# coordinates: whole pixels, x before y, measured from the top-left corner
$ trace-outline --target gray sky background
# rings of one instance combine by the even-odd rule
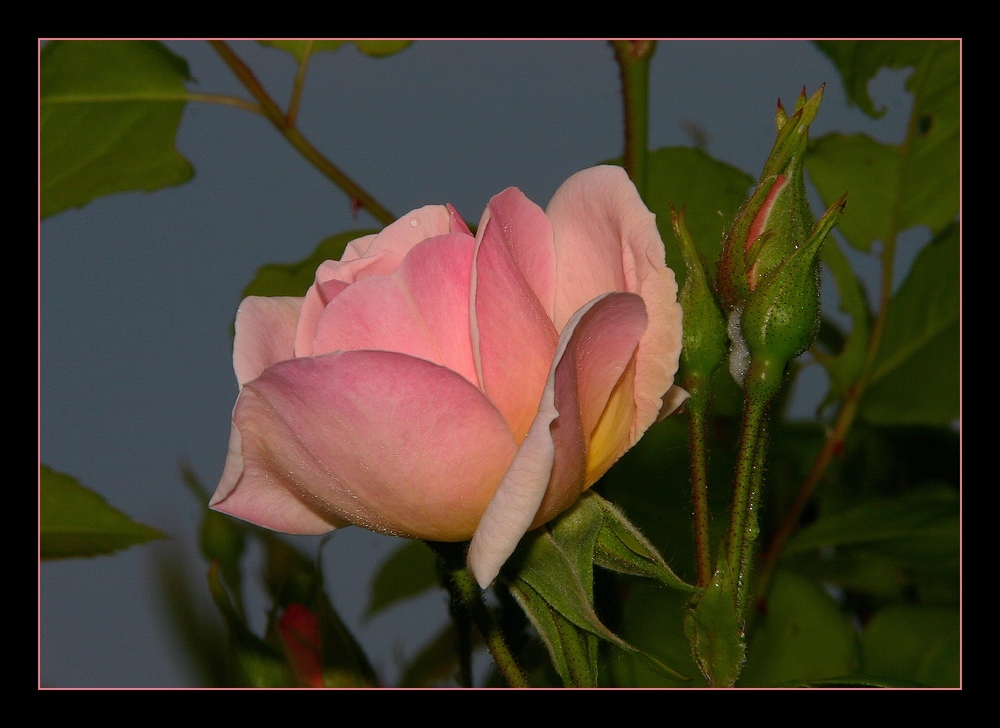
[[[191,581],[208,603],[204,563],[194,550],[199,507],[179,479],[178,461],[186,459],[211,491],[222,472],[237,386],[232,370],[230,328],[242,290],[264,263],[301,261],[326,235],[378,225],[363,212],[354,220],[347,198],[301,158],[263,118],[229,107],[192,102],[185,111],[176,146],[195,166],[195,178],[185,185],[156,192],[115,195],[47,219],[40,230],[40,449],[42,462],[77,478],[134,518],[169,533],[174,538],[111,556],[46,563],[40,567],[40,682],[59,687],[170,687],[196,684],[163,614],[155,570],[156,555],[179,549],[189,559]],[[490,197],[513,184],[544,208],[557,186],[574,172],[622,154],[622,116],[618,73],[609,44],[595,41],[427,41],[389,58],[371,59],[348,47],[312,58],[299,123],[318,148],[398,216],[426,204],[451,202],[467,220],[477,221]],[[692,144],[684,128],[693,122],[706,132],[710,154],[757,176],[774,141],[774,105],[779,96],[790,108],[804,85],[811,94],[824,81],[829,85],[811,134],[864,131],[885,142],[901,142],[909,106],[904,72],[883,72],[870,86],[877,105],[889,105],[890,115],[877,122],[847,104],[834,66],[810,43],[794,41],[662,41],[655,52],[651,76],[650,148]],[[371,576],[401,541],[349,527],[335,534],[323,552],[328,592],[387,683],[447,618],[444,594],[435,592],[362,622]],[[181,41],[167,44],[190,62],[196,92],[248,95],[206,43]],[[246,41],[234,46],[283,108],[287,105],[295,68],[290,56]],[[807,416],[822,393],[823,380],[814,367],[796,409]],[[264,603],[258,600],[254,627],[264,624]],[[315,549],[316,539],[296,539],[307,550]],[[915,242],[900,253],[912,258]]]

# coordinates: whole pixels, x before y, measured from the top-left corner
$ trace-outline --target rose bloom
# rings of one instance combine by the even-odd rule
[[[654,218],[621,167],[603,166],[576,173],[558,189],[545,212],[513,187],[491,198],[474,237],[452,206],[427,206],[407,214],[381,232],[350,242],[341,260],[323,262],[306,297],[247,297],[237,312],[233,363],[241,390],[233,412],[228,458],[211,507],[264,527],[293,534],[321,534],[351,523],[386,534],[440,541],[472,540],[468,564],[484,589],[495,577],[524,534],[567,510],[658,418],[674,411],[688,395],[673,384],[681,345],[681,310]]]

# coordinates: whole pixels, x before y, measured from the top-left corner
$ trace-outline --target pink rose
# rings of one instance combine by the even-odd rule
[[[234,411],[227,462],[211,507],[253,523],[292,534],[320,534],[351,523],[383,533],[441,541],[472,540],[468,562],[479,583],[488,586],[526,531],[544,524],[572,505],[662,415],[674,411],[687,394],[673,385],[681,343],[681,311],[654,219],[622,169],[605,165],[580,172],[562,184],[545,212],[512,187],[491,199],[474,237],[452,206],[428,206],[409,213],[377,234],[352,241],[341,260],[322,263],[305,298],[248,297],[237,313],[233,363],[241,389]]]

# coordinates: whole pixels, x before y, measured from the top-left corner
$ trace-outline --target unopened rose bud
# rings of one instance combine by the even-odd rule
[[[725,320],[709,284],[705,268],[685,223],[683,208],[679,213],[671,207],[673,227],[686,268],[686,278],[678,297],[683,310],[683,347],[681,353],[681,380],[693,397],[698,384],[710,377],[726,357],[728,340]]]
[[[726,310],[742,309],[759,282],[784,261],[813,231],[813,220],[809,211],[804,182],[804,157],[806,150],[808,129],[818,110],[823,91],[822,87],[807,101],[804,91],[796,105],[796,112],[788,118],[779,102],[776,120],[778,131],[777,139],[759,180],[750,198],[737,215],[724,242],[718,269],[718,289]]]
[[[794,113],[789,117],[779,100],[776,116],[777,139],[751,197],[739,212],[724,241],[718,268],[717,288],[728,317],[730,344],[730,372],[740,384],[763,376],[779,385],[787,363],[810,345],[815,335],[819,319],[818,255],[826,236],[837,220],[844,205],[843,197],[828,211],[819,225],[815,225],[808,206],[804,180],[804,162],[809,127],[816,116],[823,93],[823,87],[807,99],[804,89],[796,103]]]
[[[763,279],[752,293],[740,318],[740,330],[750,361],[744,384],[749,396],[756,391],[765,402],[776,394],[781,385],[786,364],[811,346],[819,327],[820,313],[818,263],[823,243],[841,215],[846,204],[846,193],[826,212],[807,241],[795,250]]]

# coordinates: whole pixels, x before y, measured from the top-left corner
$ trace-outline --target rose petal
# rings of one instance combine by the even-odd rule
[[[312,348],[315,356],[341,350],[380,350],[395,351],[417,357],[448,367],[478,385],[478,379],[474,364],[469,319],[470,283],[474,238],[461,232],[424,240],[409,252],[393,274],[367,278],[349,286],[327,305],[318,323]]]
[[[480,230],[489,222],[488,232],[510,257],[541,304],[548,317],[552,320],[556,285],[556,262],[551,223],[543,210],[523,194],[519,189],[511,187],[491,199],[480,223]]]
[[[236,316],[233,362],[237,380],[240,386],[256,378],[271,364],[294,357],[294,337],[303,299],[290,297],[266,297],[250,296],[241,303]]]
[[[631,445],[629,440],[634,402],[634,353],[649,323],[645,303],[637,294],[615,293],[600,297],[598,304],[591,307],[578,326],[579,331],[574,338],[574,353],[578,375],[579,405],[583,430],[588,442],[587,488],[597,481]]]
[[[428,238],[456,231],[469,233],[468,228],[451,206],[431,205],[415,210],[391,224],[377,234],[364,236],[349,243],[340,261],[326,261],[318,267],[314,284],[307,292],[296,335],[296,357],[310,356],[314,353],[312,347],[316,326],[326,305],[344,286],[323,290],[322,284],[333,280],[348,284],[373,276],[389,274],[395,271],[406,254],[419,243]]]
[[[349,244],[340,262],[346,265],[357,259],[381,257],[382,261],[387,263],[394,258],[397,264],[414,246],[429,238],[453,232],[469,232],[463,221],[460,228],[454,227],[460,220],[451,206],[437,205],[428,205],[413,211],[393,222],[377,234],[360,238]],[[339,277],[339,279],[351,282],[360,278]],[[381,274],[392,270],[380,270],[376,274]]]
[[[245,385],[234,411],[234,431],[225,476],[212,502],[213,508],[269,528],[296,533],[322,533],[348,521],[379,532],[436,540],[456,541],[470,538],[518,446],[501,414],[473,384],[454,372],[421,359],[384,351],[351,351],[281,362],[267,369],[261,377]]]
[[[489,505],[473,538],[468,557],[469,568],[484,589],[491,583],[527,531],[548,521],[573,504],[585,488],[593,482],[588,476],[588,432],[597,426],[608,404],[608,399],[628,369],[638,342],[646,326],[646,315],[643,300],[634,294],[612,293],[597,298],[584,306],[570,319],[562,333],[535,420]],[[599,455],[605,471],[627,447],[627,428],[611,460],[603,452]]]
[[[471,320],[473,347],[479,379],[486,395],[504,413],[519,443],[532,425],[551,365],[558,337],[550,316],[536,294],[529,279],[541,287],[551,289],[549,282],[551,255],[546,259],[545,247],[551,251],[551,238],[547,224],[540,221],[530,205],[517,190],[509,190],[494,198],[480,222],[472,276],[472,291],[475,303]]]
[[[673,273],[665,264],[663,244],[655,223],[655,217],[646,207],[623,169],[613,166],[600,166],[574,174],[557,190],[546,211],[552,222],[558,274],[554,320],[557,327],[584,303],[605,292],[615,290],[636,292],[645,300],[649,323],[636,355],[635,412],[631,427],[630,445],[635,443],[658,416],[663,406],[661,397],[671,386],[678,366],[681,343],[682,310],[676,300],[677,288]]]

